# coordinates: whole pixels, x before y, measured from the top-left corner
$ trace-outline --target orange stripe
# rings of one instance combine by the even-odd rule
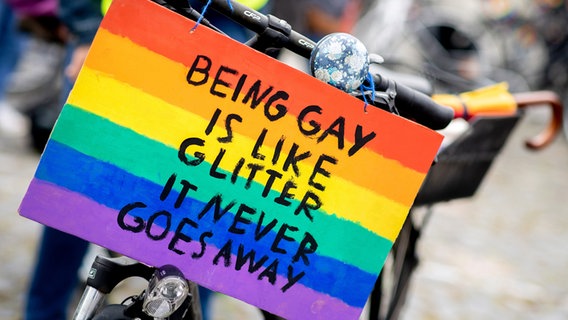
[[[261,110],[254,110],[239,103],[234,103],[230,100],[216,97],[210,94],[207,86],[193,87],[185,82],[186,67],[139,46],[129,40],[112,34],[105,30],[101,30],[86,62],[86,66],[100,73],[107,74],[111,77],[195,114],[208,122],[216,106],[222,106],[224,116],[231,111],[242,116],[242,123],[234,124],[236,132],[255,140],[263,128],[270,128],[266,137],[265,145],[272,151],[280,138],[286,137],[281,158],[285,157],[293,142],[300,144],[298,154],[310,151],[314,156],[305,161],[314,166],[318,156],[324,153],[338,159],[338,165],[334,166],[328,163],[324,166],[335,176],[339,176],[356,184],[385,196],[405,206],[411,206],[414,196],[424,178],[424,174],[405,167],[398,162],[378,155],[367,149],[363,149],[352,157],[348,157],[345,152],[338,151],[336,146],[329,146],[337,141],[332,140],[319,143],[314,139],[307,139],[296,130],[285,130],[280,128],[294,128],[298,126],[294,117],[287,116],[273,123],[266,119]],[[225,136],[224,123],[220,120],[212,134]],[[110,54],[107,48],[111,48],[121,54]],[[213,108],[198,108],[194,106],[213,106]],[[321,177],[321,183],[325,184],[327,178]],[[272,158],[272,154],[266,153],[268,159]],[[267,148],[260,148],[261,154]],[[153,75],[148,77],[142,74]],[[305,172],[308,176],[311,172]]]
[[[198,27],[194,33],[189,32],[196,23],[149,1],[137,1],[135,11],[125,5],[117,5],[108,13],[103,22],[102,27],[115,34],[125,36],[131,40],[187,67],[191,66],[197,54],[205,54],[211,58],[214,65],[211,70],[216,70],[221,63],[232,68],[245,70],[250,77],[256,79],[262,78],[264,83],[274,84],[277,89],[292,93],[294,102],[288,105],[290,113],[296,115],[306,106],[316,104],[322,106],[326,112],[319,118],[322,123],[330,124],[341,115],[348,120],[346,126],[347,138],[353,142],[352,135],[358,123],[368,130],[374,127],[378,137],[365,146],[388,158],[397,159],[406,166],[423,173],[427,173],[431,163],[423,159],[432,159],[441,140],[441,136],[416,124],[398,117],[387,117],[383,111],[369,107],[369,113],[364,113],[362,102],[288,66],[277,62],[271,58],[214,32],[203,26]],[[161,11],[149,17],[145,15],[149,10]],[[161,30],[167,30],[167,33],[160,34]]]

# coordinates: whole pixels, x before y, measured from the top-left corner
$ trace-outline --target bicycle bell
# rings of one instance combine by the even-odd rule
[[[345,33],[332,33],[322,38],[317,44],[310,57],[310,68],[312,75],[318,79],[344,91],[349,93],[359,89],[365,80],[369,71],[369,55],[367,50],[363,43],[352,35]]]

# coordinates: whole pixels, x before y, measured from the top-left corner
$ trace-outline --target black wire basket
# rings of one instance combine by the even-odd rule
[[[441,150],[437,156],[437,160],[430,170],[420,189],[415,201],[414,206],[428,205],[460,198],[465,198],[473,196],[483,180],[494,160],[501,151],[511,133],[520,118],[519,114],[513,116],[497,117],[477,117],[471,121],[468,129],[455,140]]]

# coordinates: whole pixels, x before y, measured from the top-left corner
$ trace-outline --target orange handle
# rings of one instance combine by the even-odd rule
[[[547,128],[535,137],[528,139],[525,143],[528,148],[534,150],[538,150],[543,148],[552,142],[562,127],[563,107],[561,99],[555,92],[549,91],[535,91],[531,92],[512,94],[519,108],[526,108],[547,105],[551,108],[552,114],[551,120]]]

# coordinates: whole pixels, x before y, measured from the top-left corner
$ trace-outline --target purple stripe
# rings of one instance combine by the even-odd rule
[[[140,261],[153,265],[174,264],[181,268],[188,277],[207,287],[234,297],[289,319],[357,319],[363,309],[350,306],[339,300],[305,287],[298,283],[283,294],[279,288],[288,282],[284,277],[278,277],[274,286],[265,279],[256,281],[259,272],[251,274],[244,270],[236,271],[233,266],[215,265],[211,263],[220,249],[207,245],[205,255],[198,259],[193,259],[188,255],[179,255],[165,248],[171,237],[158,241],[152,241],[144,235],[124,231],[116,224],[117,211],[101,205],[81,195],[34,178],[19,209],[21,215],[58,229],[75,235],[115,251],[120,252]],[[194,241],[182,247],[184,251],[192,252],[200,249],[198,242]],[[50,207],[50,215],[45,214],[45,207]],[[80,212],[80,220],[75,217]],[[232,262],[236,261],[233,255]],[[208,270],[205,274],[202,270]]]

